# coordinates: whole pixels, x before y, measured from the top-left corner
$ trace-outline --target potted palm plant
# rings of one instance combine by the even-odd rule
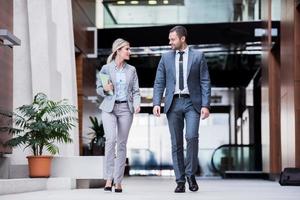
[[[14,127],[5,127],[13,137],[4,144],[11,147],[24,146],[31,149],[32,156],[27,156],[29,169],[29,177],[49,177],[50,174],[52,155],[59,153],[59,147],[54,143],[71,143],[72,141],[69,132],[75,125],[77,118],[76,116],[77,110],[74,105],[69,105],[66,99],[56,102],[48,99],[44,93],[36,94],[32,103],[28,105],[24,105],[17,108],[13,115]],[[49,155],[44,155],[45,151],[47,151]]]
[[[104,155],[105,147],[105,140],[106,140],[104,136],[105,132],[104,134],[103,124],[101,122],[100,124],[98,120],[96,117],[92,117],[90,116],[89,118],[91,122],[92,126],[89,128],[93,130],[94,131],[88,134],[92,135],[92,139],[90,143],[91,154],[94,155]]]

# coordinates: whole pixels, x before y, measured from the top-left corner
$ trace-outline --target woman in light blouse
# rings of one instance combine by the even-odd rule
[[[133,113],[140,113],[140,103],[141,99],[139,90],[139,86],[137,74],[135,67],[128,64],[126,62],[130,57],[130,43],[120,38],[115,40],[112,46],[112,52],[107,60],[107,64],[102,67],[97,77],[97,93],[104,98],[100,106],[102,113],[102,120],[106,137],[105,150],[105,174],[106,184],[104,190],[107,191],[112,191],[112,187],[115,186],[115,192],[122,192],[122,182],[124,173],[126,157],[126,148],[129,131],[133,120]],[[103,85],[103,81],[100,77],[101,74],[109,78],[109,82]],[[115,150],[115,146],[117,145],[116,153]]]

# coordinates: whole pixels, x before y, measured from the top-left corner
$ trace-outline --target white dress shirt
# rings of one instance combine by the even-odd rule
[[[124,68],[126,67],[126,64],[125,64],[120,68],[119,69],[116,65],[115,67],[116,73],[116,84],[115,86],[116,100],[121,101],[126,101],[127,99],[127,91],[126,76]]]
[[[174,94],[189,94],[189,91],[187,85],[187,72],[188,58],[189,48],[187,47],[182,51],[184,51],[183,58],[183,72],[184,78],[183,76],[184,85],[184,89],[181,91],[179,88],[179,56],[180,58],[179,50],[176,50],[175,61],[176,75],[176,79],[175,90]]]

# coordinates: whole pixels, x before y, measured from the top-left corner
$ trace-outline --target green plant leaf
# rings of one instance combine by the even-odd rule
[[[10,140],[5,143],[5,145],[13,147],[21,146],[25,145],[25,148],[31,148],[33,155],[42,155],[44,148],[52,154],[55,154],[59,152],[58,147],[53,143],[71,143],[72,139],[69,133],[77,124],[78,120],[76,116],[77,114],[77,110],[75,106],[68,104],[67,100],[65,99],[58,101],[49,100],[44,93],[36,94],[32,103],[28,105],[23,105],[17,108],[16,112],[12,113],[14,125],[13,127],[6,126],[0,127],[1,132],[10,131],[8,132],[14,136]]]

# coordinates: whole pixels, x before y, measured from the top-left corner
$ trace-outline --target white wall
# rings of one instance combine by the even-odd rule
[[[76,73],[73,28],[71,0],[14,0],[14,34],[18,36],[21,40],[21,46],[14,47],[14,84],[13,95],[14,101],[13,103],[14,109],[21,105],[31,103],[34,95],[39,92],[43,92],[47,94],[50,99],[59,100],[64,98],[68,99],[70,104],[77,106],[77,96]],[[71,132],[74,143],[66,145],[60,145],[60,155],[79,155],[78,127]],[[27,162],[25,158],[26,153],[23,152],[23,148],[18,149],[14,149],[12,157],[12,164],[24,164]]]

